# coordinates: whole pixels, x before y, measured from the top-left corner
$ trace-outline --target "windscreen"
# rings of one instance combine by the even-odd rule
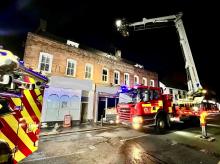
[[[141,88],[137,89],[133,89],[128,91],[124,93],[120,93],[119,96],[119,103],[129,103],[146,102],[151,100],[155,100],[159,99],[160,95],[158,90],[152,90],[145,88]]]
[[[137,90],[135,89],[133,89],[126,92],[123,92],[119,94],[119,103],[135,103],[136,101],[137,94]]]

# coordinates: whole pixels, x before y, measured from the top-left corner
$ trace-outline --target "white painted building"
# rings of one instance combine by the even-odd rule
[[[49,88],[45,89],[42,116],[42,122],[44,122],[63,121],[65,115],[71,115],[72,119],[72,121],[78,123],[82,122],[86,122],[90,120],[92,121],[94,119],[93,116],[94,88],[93,84],[91,80],[82,80],[65,77],[56,76],[52,76],[50,79]]]

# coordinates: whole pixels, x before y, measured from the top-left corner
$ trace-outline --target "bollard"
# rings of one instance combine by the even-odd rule
[[[101,115],[101,128],[103,125],[103,115]]]

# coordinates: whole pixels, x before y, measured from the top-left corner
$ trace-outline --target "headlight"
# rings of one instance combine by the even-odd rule
[[[193,107],[194,112],[195,111],[198,111],[199,108],[197,107]]]
[[[143,123],[143,118],[140,116],[137,116],[133,117],[133,123],[139,123],[139,124]]]

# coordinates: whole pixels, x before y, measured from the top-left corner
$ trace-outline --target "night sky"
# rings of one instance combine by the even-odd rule
[[[150,18],[175,14],[179,12],[183,12],[183,20],[185,28],[200,80],[203,87],[209,90],[214,90],[220,96],[220,87],[218,86],[219,64],[218,55],[219,51],[217,46],[219,33],[218,25],[217,2],[207,1],[179,0],[169,0],[168,2],[164,0],[127,1],[117,1],[113,0],[109,1],[69,1],[64,0],[60,1],[38,0],[9,0],[0,3],[0,45],[3,45],[5,49],[9,49],[21,57],[23,54],[25,41],[27,32],[36,32],[41,18],[47,21],[47,32],[58,37],[65,39],[69,39],[84,45],[91,47],[110,53],[114,53],[116,49],[122,49],[122,57],[143,65],[147,69],[158,72],[160,80],[177,86],[186,87],[186,76],[183,57],[175,27],[168,27],[160,29],[155,29],[136,32],[130,31],[130,36],[127,38],[122,37],[116,30],[113,22],[118,18],[126,18],[128,22],[132,22],[141,21],[143,17]]]

